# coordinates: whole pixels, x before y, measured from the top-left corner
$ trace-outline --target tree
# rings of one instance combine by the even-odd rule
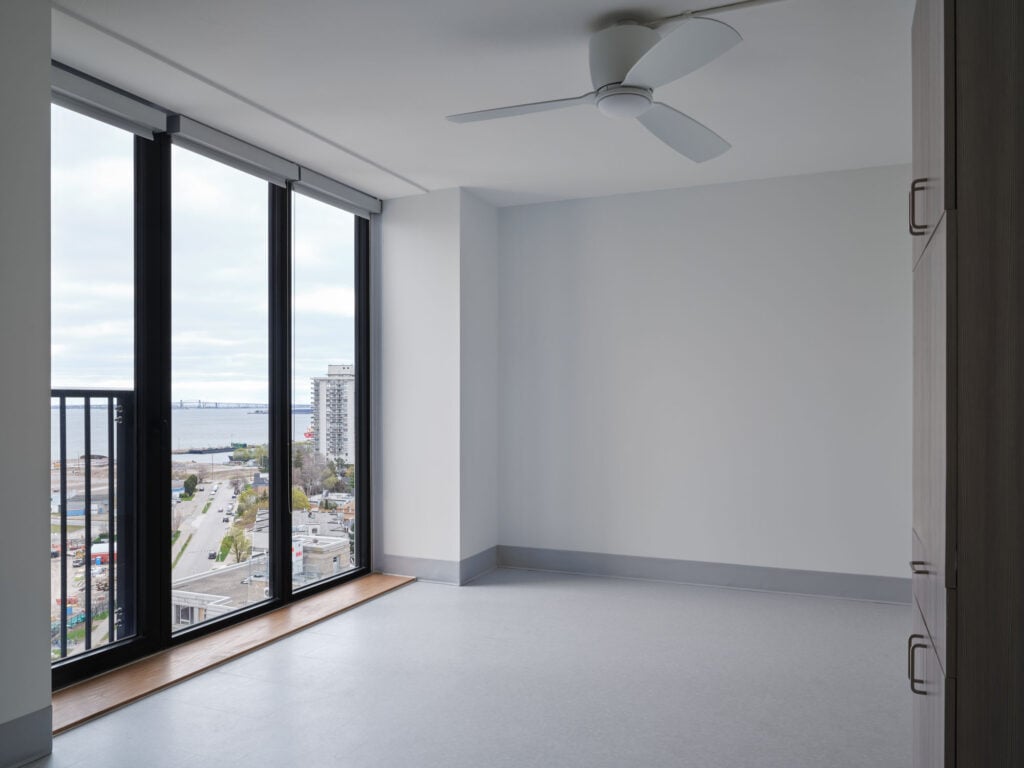
[[[292,510],[308,510],[310,507],[310,503],[308,498],[301,488],[293,485],[292,492]]]
[[[179,504],[173,507],[172,518],[172,533],[180,529],[185,516],[184,511]]]
[[[327,467],[327,460],[323,455],[316,452],[308,445],[296,446],[296,460],[293,464],[292,480],[294,485],[300,486],[308,496],[319,493],[323,487],[323,477]],[[301,455],[301,464],[297,461]]]
[[[183,486],[185,494],[190,497],[194,495],[199,480],[196,474],[190,474],[184,481]]]
[[[255,490],[248,486],[239,494],[236,509],[239,523],[246,525],[251,525],[255,522],[257,511],[260,501]]]
[[[231,536],[230,545],[230,550],[234,555],[236,562],[241,562],[248,557],[251,550],[249,537],[246,534],[245,529],[237,526]]]
[[[241,491],[237,499],[237,509],[239,513],[243,513],[255,507],[257,497],[255,490],[250,487],[247,487]]]
[[[251,461],[263,471],[269,471],[269,457],[267,444],[258,446],[237,447],[231,454],[231,460],[237,462],[247,462]]]

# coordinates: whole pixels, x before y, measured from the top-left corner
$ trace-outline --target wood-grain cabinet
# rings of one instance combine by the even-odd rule
[[[917,0],[911,37],[913,93],[913,169],[907,192],[907,218],[913,244],[913,528],[911,560],[913,617],[907,640],[907,682],[913,704],[913,764],[915,768],[1019,768],[1024,765],[1024,136],[1024,2],[1020,0]]]
[[[915,263],[913,277],[914,396],[913,409],[913,523],[911,571],[915,625],[908,641],[908,681],[914,696],[913,711],[915,768],[940,767],[949,764],[944,753],[944,734],[956,724],[946,722],[947,677],[951,677],[951,648],[955,648],[955,611],[948,610],[955,599],[955,529],[948,517],[948,496],[952,479],[948,470],[948,431],[950,342],[949,317],[950,225],[954,213],[944,211],[927,245]]]

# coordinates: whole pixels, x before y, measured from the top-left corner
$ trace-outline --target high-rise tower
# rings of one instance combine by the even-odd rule
[[[355,444],[354,421],[355,383],[354,364],[328,365],[327,375],[311,379],[312,432],[315,450],[331,459],[339,459],[347,464],[353,463]]]

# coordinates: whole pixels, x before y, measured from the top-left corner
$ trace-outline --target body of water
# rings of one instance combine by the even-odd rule
[[[172,409],[171,450],[201,449],[227,446],[232,443],[263,444],[268,442],[269,427],[267,414],[253,413],[243,409]],[[67,454],[69,461],[85,454],[85,409],[69,407],[66,411],[67,439]],[[105,408],[94,408],[90,410],[91,453],[95,455],[110,455],[107,439],[107,413]],[[59,410],[51,407],[51,460],[56,461],[60,456],[59,429]],[[304,433],[309,429],[311,414],[297,413],[292,415],[292,434],[295,441],[305,440]],[[227,460],[228,453],[175,455],[175,460],[192,460],[221,463]]]

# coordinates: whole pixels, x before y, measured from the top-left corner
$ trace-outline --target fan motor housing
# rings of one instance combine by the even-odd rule
[[[634,22],[624,21],[600,31],[591,36],[589,47],[589,59],[592,84],[595,90],[611,84],[617,84],[622,82],[633,65],[661,39],[659,33],[652,29]]]
[[[606,115],[618,118],[635,118],[647,111],[653,105],[652,89],[616,84],[612,84],[600,88],[595,95],[595,103],[599,110]]]

